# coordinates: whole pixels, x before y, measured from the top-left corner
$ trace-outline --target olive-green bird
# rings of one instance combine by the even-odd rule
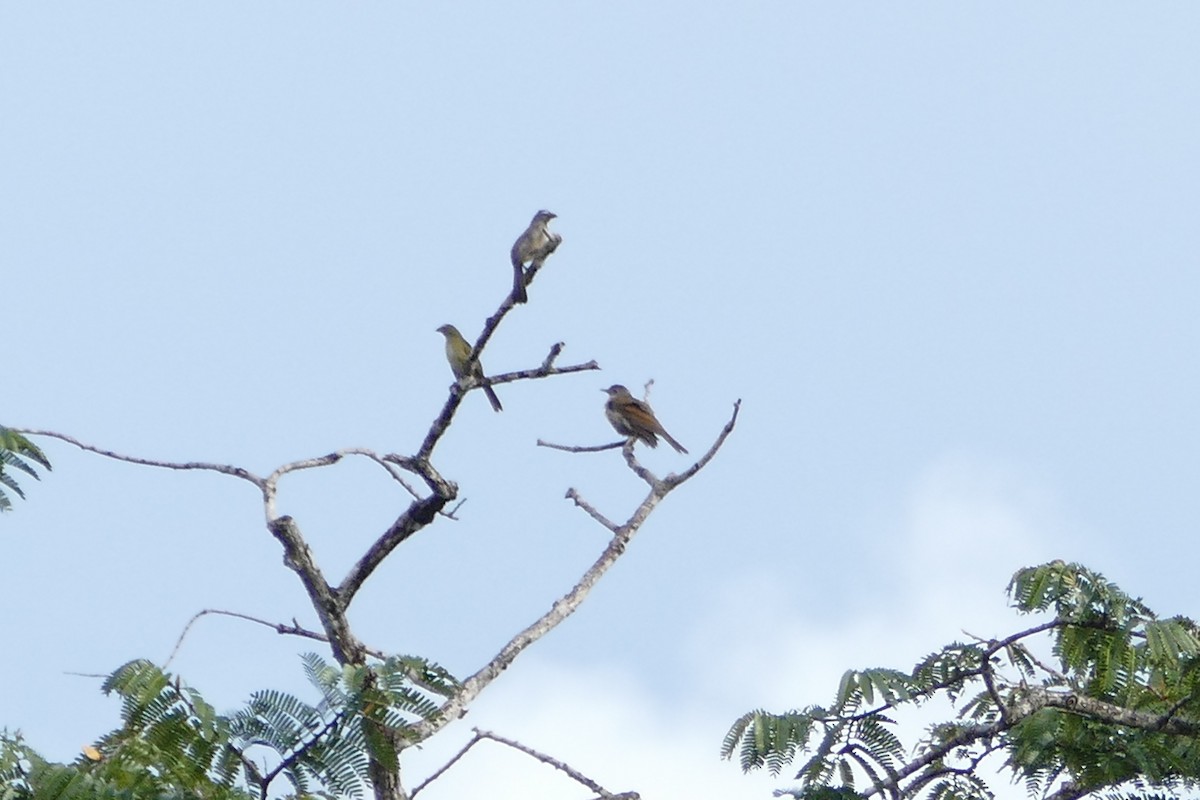
[[[625,436],[643,441],[650,447],[657,447],[657,436],[661,435],[676,451],[687,454],[687,450],[665,430],[648,404],[633,397],[625,386],[617,384],[602,390],[609,395],[605,408],[606,417],[617,432]]]
[[[461,379],[469,375],[479,381],[481,387],[495,411],[500,412],[503,408],[492,387],[485,380],[481,364],[476,361],[468,366],[472,348],[455,326],[446,323],[436,330],[445,336],[445,353],[454,375],[457,379]]]

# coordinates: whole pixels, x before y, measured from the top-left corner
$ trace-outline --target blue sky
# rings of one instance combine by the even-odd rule
[[[436,326],[451,321],[472,338],[509,289],[508,247],[537,208],[554,209],[564,242],[483,356],[489,373],[531,367],[559,340],[567,362],[597,359],[604,372],[499,387],[504,414],[471,395],[436,459],[468,499],[459,522],[442,521],[400,549],[360,594],[351,621],[372,646],[425,655],[468,674],[569,587],[605,544],[605,532],[561,498],[571,485],[612,518],[629,514],[644,491],[614,452],[577,456],[534,447],[537,438],[584,445],[612,441],[598,388],[654,380],[652,404],[675,437],[700,454],[742,398],[739,427],[707,471],[669,497],[580,612],[529,652],[487,692],[448,747],[473,723],[565,757],[610,788],[664,797],[719,787],[727,796],[762,797],[778,782],[746,778],[715,756],[725,729],[745,709],[825,702],[848,666],[906,665],[969,627],[982,635],[1013,627],[1001,590],[1015,568],[1057,556],[1090,564],[1164,612],[1194,615],[1200,388],[1197,381],[1200,10],[1186,4],[555,4],[50,3],[0,8],[0,271],[8,336],[4,425],[60,430],[94,444],[149,458],[230,462],[259,472],[348,445],[413,453],[451,381]],[[284,568],[250,486],[214,475],[169,473],[112,462],[46,441],[55,469],[0,521],[0,588],[9,610],[0,633],[20,648],[0,665],[0,724],[21,728],[48,755],[65,759],[116,721],[116,707],[74,672],[105,673],[132,657],[165,658],[190,615],[209,606],[313,624],[299,583]],[[372,464],[351,462],[286,480],[280,497],[335,580],[401,508],[406,499]],[[302,689],[297,653],[310,647],[239,623],[207,619],[191,633],[173,666],[224,709],[261,686]],[[513,792],[568,791],[526,762],[464,764],[464,788],[511,768]],[[643,460],[663,473],[691,463],[662,447]]]

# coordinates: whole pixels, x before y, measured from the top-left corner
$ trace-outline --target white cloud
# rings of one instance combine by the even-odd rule
[[[917,478],[909,500],[906,545],[900,565],[908,585],[906,592],[912,603],[901,616],[926,629],[936,623],[943,629],[956,631],[971,624],[1002,624],[1013,615],[1005,610],[1004,590],[1011,575],[1019,568],[1063,556],[1073,535],[1051,492],[1009,466],[949,453],[935,461]],[[981,635],[993,632],[989,629],[979,629]]]

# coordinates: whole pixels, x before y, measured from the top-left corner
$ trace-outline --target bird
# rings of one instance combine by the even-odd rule
[[[525,287],[526,277],[523,264],[541,261],[561,243],[561,236],[548,231],[547,224],[558,215],[546,210],[539,210],[532,219],[529,225],[513,244],[510,255],[514,272],[513,299],[516,303],[527,303],[527,296]]]
[[[665,430],[648,404],[633,397],[625,386],[617,384],[602,390],[610,396],[605,405],[605,415],[617,432],[632,439],[639,439],[652,448],[657,447],[657,436],[661,435],[677,452],[687,454],[687,450]]]
[[[436,329],[445,336],[445,353],[453,373],[457,380],[468,376],[478,381],[494,410],[499,413],[503,408],[493,389],[485,380],[481,364],[477,361],[469,364],[472,348],[454,325],[445,324]]]

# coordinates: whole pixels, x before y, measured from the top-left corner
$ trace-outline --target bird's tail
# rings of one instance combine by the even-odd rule
[[[483,383],[482,388],[495,412],[499,412],[503,410],[502,404],[501,403],[491,386]]]
[[[523,266],[519,264],[514,264],[514,275],[512,296],[514,303],[527,303],[527,295],[525,285],[525,276]]]
[[[678,452],[682,454],[686,454],[689,452],[680,443],[664,430],[662,430],[661,433],[665,440]]]

